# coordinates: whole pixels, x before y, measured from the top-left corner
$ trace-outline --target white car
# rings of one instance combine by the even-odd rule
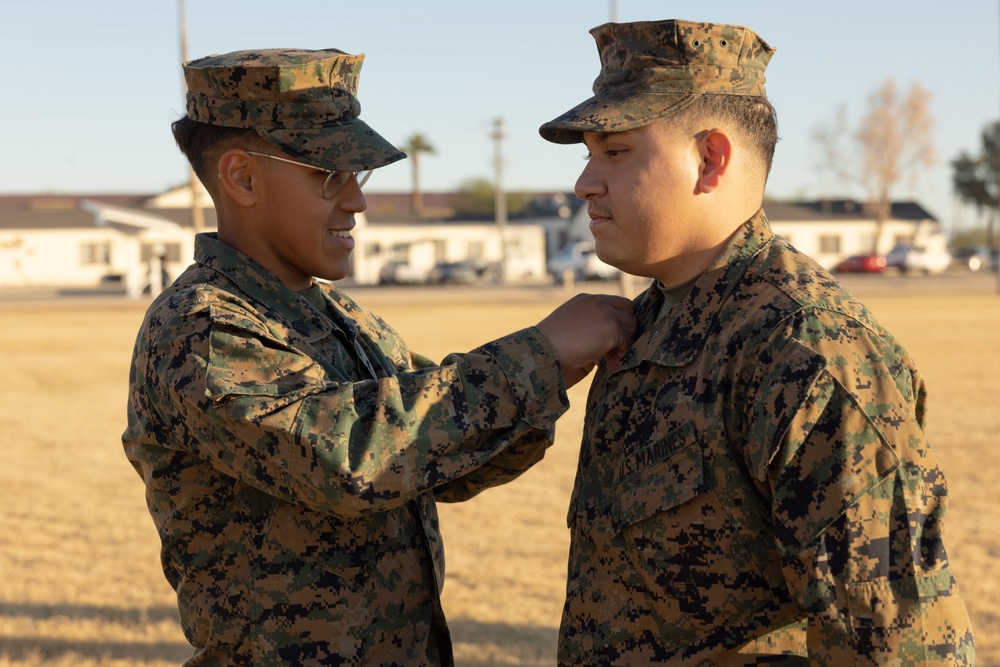
[[[576,281],[595,279],[606,280],[615,278],[620,274],[619,270],[603,262],[597,255],[592,242],[581,241],[567,245],[554,256],[547,264],[547,270],[557,282],[563,282],[568,272]]]
[[[948,269],[952,262],[952,256],[945,246],[940,247],[934,243],[926,245],[898,245],[886,255],[886,268],[895,268],[904,273],[939,274]]]

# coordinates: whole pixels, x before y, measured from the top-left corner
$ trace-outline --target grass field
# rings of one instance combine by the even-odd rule
[[[0,439],[3,455],[0,486],[0,665],[153,666],[179,664],[191,653],[178,625],[173,596],[159,568],[157,538],[144,504],[142,484],[125,459],[120,446],[131,344],[145,304],[70,299],[0,305]],[[980,665],[1000,665],[1000,465],[993,449],[1000,441],[1000,297],[993,293],[859,294],[914,355],[928,380],[931,389],[930,436],[950,483],[951,499],[946,536],[952,561],[974,619]],[[444,598],[460,666],[552,665],[563,591],[568,537],[564,517],[575,468],[586,386],[571,390],[572,409],[558,424],[557,443],[546,459],[514,484],[490,491],[466,504],[440,507],[449,567]],[[507,299],[462,298],[458,289],[445,300],[359,296],[404,334],[414,348],[437,358],[538,321],[564,297],[555,291]]]

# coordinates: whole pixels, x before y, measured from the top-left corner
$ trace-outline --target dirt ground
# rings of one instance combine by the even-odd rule
[[[145,507],[142,484],[123,456],[120,445],[131,344],[146,304],[104,298],[0,302],[0,435],[4,456],[0,476],[0,667],[46,665],[158,667],[182,662],[191,652],[179,628],[173,597],[159,567],[157,538]],[[989,290],[899,290],[869,289],[863,281],[853,288],[914,355],[932,390],[929,435],[950,483],[951,497],[946,537],[953,564],[974,619],[980,665],[1000,665],[1000,579],[994,559],[1000,552],[1000,466],[991,449],[1000,442],[1000,296]],[[586,385],[571,390],[572,409],[557,425],[557,443],[546,459],[514,484],[487,492],[468,503],[440,507],[449,568],[443,603],[452,626],[459,666],[553,665],[568,545],[565,517],[579,443]],[[415,349],[438,358],[538,321],[566,296],[557,290],[494,294],[456,289],[443,293],[363,290],[357,295],[403,333]]]

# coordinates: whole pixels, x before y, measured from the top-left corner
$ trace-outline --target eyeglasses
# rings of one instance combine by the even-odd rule
[[[356,178],[359,188],[363,187],[372,174],[372,170],[348,171],[333,171],[301,162],[268,154],[251,151],[245,151],[250,155],[267,158],[320,171],[328,174],[323,186],[322,193],[323,199],[328,200],[332,199],[340,193],[352,177]]]

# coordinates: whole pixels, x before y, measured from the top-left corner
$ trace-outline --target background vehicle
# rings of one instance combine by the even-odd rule
[[[404,262],[393,261],[386,264],[380,272],[379,280],[380,284],[416,284],[422,282],[422,277],[408,263]]]
[[[499,278],[501,269],[500,264],[496,262],[492,263],[472,260],[463,260],[454,262],[440,262],[432,268],[427,278],[427,282],[433,284],[468,284],[483,281],[491,281]]]
[[[576,242],[566,246],[555,255],[547,264],[547,270],[557,282],[562,282],[566,273],[570,272],[574,280],[589,280],[593,279],[608,280],[619,276],[619,270],[605,263],[597,257],[593,242]]]
[[[453,283],[460,284],[467,284],[475,282],[479,280],[480,276],[479,272],[473,262],[469,261],[461,261],[457,262],[442,262],[437,264],[432,268],[427,277],[427,282],[433,284]]]
[[[886,256],[887,268],[894,268],[904,273],[913,273],[936,274],[944,272],[952,264],[952,256],[944,245],[942,239],[942,243],[929,243],[925,245],[899,245],[892,249]]]
[[[965,269],[971,271],[983,271],[996,270],[996,266],[993,254],[988,247],[980,245],[978,246],[969,246],[956,249],[952,252],[953,260],[952,265],[957,268]]]
[[[888,264],[885,256],[878,254],[867,254],[850,256],[839,263],[834,267],[834,271],[844,273],[850,272],[875,273],[882,273]]]

